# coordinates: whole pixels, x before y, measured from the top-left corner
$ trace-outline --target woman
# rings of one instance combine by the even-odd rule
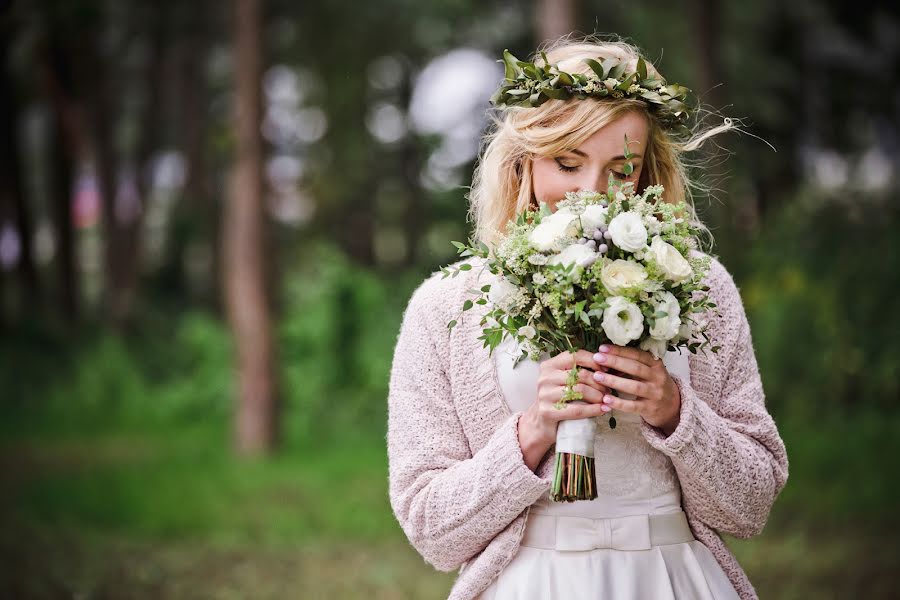
[[[390,377],[388,439],[391,507],[410,541],[427,561],[442,571],[460,569],[450,599],[698,599],[757,598],[752,585],[719,534],[748,538],[762,531],[773,503],[788,477],[785,447],[767,410],[748,325],[738,290],[726,269],[714,258],[706,281],[718,310],[706,331],[721,349],[718,353],[691,355],[669,352],[661,362],[644,350],[614,346],[586,349],[512,367],[514,349],[503,345],[491,357],[479,338],[482,307],[458,314],[464,298],[487,281],[479,258],[468,259],[474,268],[454,278],[430,277],[415,290],[404,314]],[[689,189],[680,155],[729,125],[686,138],[675,129],[666,107],[640,97],[567,97],[507,108],[486,141],[470,196],[476,238],[492,247],[508,221],[528,206],[544,201],[552,208],[569,191],[605,189],[609,176],[634,183],[639,191],[649,184],[663,184],[669,202],[684,198]],[[595,441],[598,499],[567,504],[549,501],[556,429],[560,420],[616,415],[618,428],[601,427]],[[634,72],[640,55],[631,45],[591,40],[561,43],[547,51],[547,59],[565,72],[592,75],[586,59],[619,58]],[[584,368],[579,388],[588,403],[555,410],[573,362]],[[610,388],[637,396],[632,401],[614,397]],[[627,139],[633,170],[626,168],[623,141]],[[460,323],[448,333],[447,323],[454,318]]]

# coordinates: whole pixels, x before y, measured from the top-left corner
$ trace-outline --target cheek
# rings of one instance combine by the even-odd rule
[[[563,197],[571,184],[566,178],[566,174],[559,171],[555,164],[548,164],[541,162],[536,162],[533,167],[532,172],[532,185],[535,197],[538,201],[551,202],[559,199]]]

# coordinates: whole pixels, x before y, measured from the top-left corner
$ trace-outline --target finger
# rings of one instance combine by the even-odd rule
[[[644,407],[642,402],[639,400],[628,400],[609,395],[603,397],[603,404],[610,407],[621,411],[640,414],[641,409]]]
[[[585,350],[577,350],[574,354],[567,351],[562,352],[542,362],[541,364],[553,369],[564,370],[570,370],[574,364],[583,367],[588,368],[593,370],[597,368],[597,364],[593,359],[593,354]]]
[[[591,403],[587,404],[571,403],[564,408],[559,410],[551,406],[548,411],[554,421],[568,420],[572,419],[587,418],[601,416],[606,414],[612,409],[601,403]]]
[[[656,367],[663,362],[650,353],[646,351],[637,348],[621,346],[612,344],[605,344],[600,346],[599,352],[631,359],[642,363],[649,367]]]
[[[652,385],[644,381],[633,379],[629,379],[608,373],[594,374],[594,378],[604,385],[619,391],[635,395],[640,398],[649,398],[652,393]]]
[[[568,371],[555,370],[543,376],[540,383],[553,387],[561,386],[565,388],[568,378]],[[594,371],[579,368],[577,382],[588,385],[605,393],[608,392],[608,388],[593,378]]]
[[[630,358],[608,353],[602,353],[598,352],[592,357],[599,366],[604,366],[633,376],[642,380],[651,380],[655,378],[656,374],[655,370],[641,362]]]

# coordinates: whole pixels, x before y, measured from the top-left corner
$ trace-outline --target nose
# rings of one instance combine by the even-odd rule
[[[577,187],[576,192],[587,191],[600,191],[606,189],[607,180],[602,169],[598,167],[595,169],[585,170],[583,176],[577,183]]]

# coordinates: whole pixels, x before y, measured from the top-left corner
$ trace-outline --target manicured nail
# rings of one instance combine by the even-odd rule
[[[608,412],[613,409],[610,406],[606,405],[601,405],[601,410],[604,412]]]
[[[613,400],[612,397],[607,395],[608,396],[604,396],[603,401],[603,402],[607,404],[611,404]]]
[[[606,356],[607,355],[598,353],[593,355],[594,360],[599,363],[602,363],[606,361]]]
[[[599,351],[602,352],[609,352],[610,348],[606,345],[602,345],[599,347]]]
[[[595,372],[593,376],[596,381],[601,382],[604,380],[604,375],[601,373],[599,373]]]

